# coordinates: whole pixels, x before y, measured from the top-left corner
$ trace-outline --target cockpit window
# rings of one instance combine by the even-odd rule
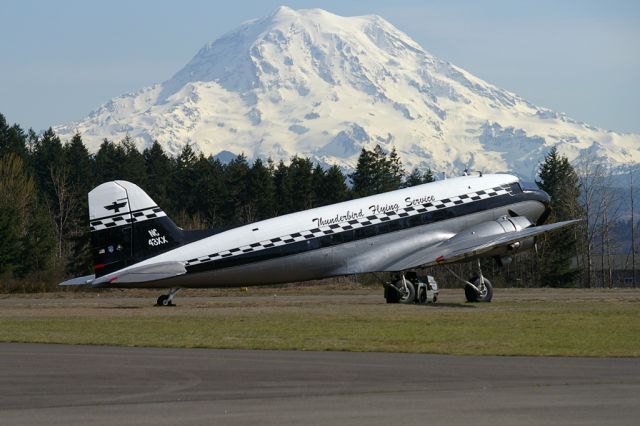
[[[516,194],[524,192],[519,182],[515,182],[511,184],[510,185],[510,191],[512,194]]]

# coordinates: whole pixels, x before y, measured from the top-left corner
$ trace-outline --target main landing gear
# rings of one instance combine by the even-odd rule
[[[408,304],[414,302],[415,298],[415,286],[403,273],[399,279],[385,285],[385,298],[388,303],[399,303]]]
[[[414,272],[408,272],[400,275],[390,282],[384,283],[384,295],[387,303],[401,303],[405,304],[416,303],[436,303],[438,296],[438,287],[434,278],[430,276],[420,277]]]
[[[387,303],[436,303],[438,295],[438,287],[433,277],[420,278],[413,272],[407,272],[401,274],[392,281],[384,284],[384,295]],[[453,276],[465,284],[464,290],[467,302],[491,302],[493,294],[493,288],[491,283],[482,273],[480,261],[478,258],[477,263],[477,272],[467,280],[463,279],[448,267],[444,265]]]
[[[165,295],[162,295],[158,297],[156,306],[162,307],[171,306],[175,306],[172,302],[172,301],[176,294],[180,289],[181,288],[173,288],[171,289],[170,289],[169,293]]]
[[[492,284],[487,278],[483,276],[480,263],[480,258],[477,261],[477,273],[468,280],[466,280],[457,275],[454,271],[447,267],[447,268],[452,275],[465,284],[464,288],[466,300],[471,303],[476,302],[489,302],[492,300],[493,292]]]

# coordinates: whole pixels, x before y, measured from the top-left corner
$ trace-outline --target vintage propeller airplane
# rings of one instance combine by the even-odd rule
[[[103,183],[89,193],[90,230],[95,274],[65,281],[60,285],[90,285],[96,288],[165,288],[171,290],[157,299],[158,306],[169,306],[179,288],[227,287],[275,284],[373,272],[398,272],[400,278],[384,291],[388,302],[411,302],[415,296],[414,284],[404,273],[416,268],[478,259],[478,274],[465,281],[465,294],[468,301],[491,301],[492,285],[482,274],[479,259],[486,256],[505,261],[520,251],[534,246],[537,235],[572,224],[576,220],[543,225],[549,214],[549,196],[541,190],[524,190],[515,176],[504,174],[479,174],[448,179],[289,214],[223,231],[189,231],[179,228],[148,195],[135,184],[120,180]]]

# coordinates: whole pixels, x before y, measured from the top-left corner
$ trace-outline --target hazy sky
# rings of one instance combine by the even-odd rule
[[[619,132],[640,132],[640,1],[605,0],[597,1],[515,1],[511,0],[455,1],[406,0],[274,1],[267,0],[203,1],[190,0],[172,1],[150,0],[64,1],[1,0],[0,7],[0,110],[10,122],[39,131],[52,125],[82,118],[109,99],[167,79],[181,68],[205,44],[249,19],[266,16],[282,4],[298,9],[319,7],[342,16],[378,14],[409,35],[432,54],[455,64],[491,83],[516,93],[535,104],[566,113],[572,118]]]

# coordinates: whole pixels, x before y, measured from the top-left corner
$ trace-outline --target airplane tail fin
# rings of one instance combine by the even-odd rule
[[[104,183],[93,189],[89,194],[89,207],[92,251],[96,278],[175,248],[184,242],[184,233],[145,192],[136,185],[130,182],[118,180]]]

